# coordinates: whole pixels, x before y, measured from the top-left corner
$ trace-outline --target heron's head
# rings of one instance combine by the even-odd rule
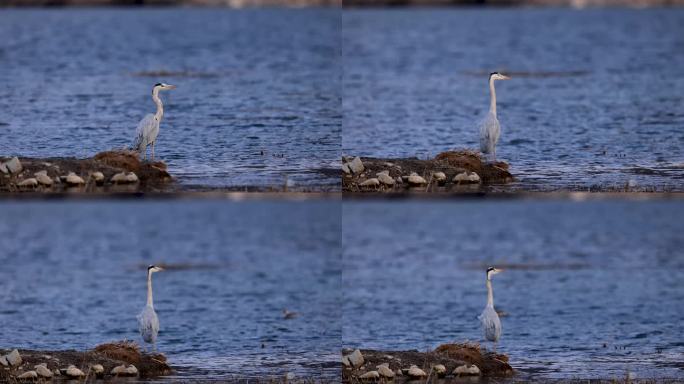
[[[510,80],[511,78],[509,76],[503,75],[497,72],[493,72],[491,73],[490,74],[490,81],[493,80]]]
[[[158,83],[154,85],[153,90],[153,91],[156,90],[160,91],[163,90],[171,90],[177,88],[175,87],[177,86],[164,83]]]
[[[150,274],[156,272],[163,271],[164,269],[164,268],[152,265],[149,265],[148,269],[148,273]]]
[[[487,279],[490,280],[492,276],[499,273],[503,271],[502,269],[498,269],[493,267],[489,267],[487,270]]]

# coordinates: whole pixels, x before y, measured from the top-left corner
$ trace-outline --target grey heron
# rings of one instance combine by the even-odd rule
[[[139,324],[139,330],[144,341],[152,344],[156,350],[156,341],[159,329],[159,322],[158,317],[154,309],[152,287],[152,274],[164,270],[163,268],[152,265],[149,265],[147,272],[147,303],[145,307],[137,317]]]
[[[488,293],[486,306],[481,314],[478,318],[482,324],[485,339],[494,343],[495,346],[501,335],[501,324],[499,316],[495,310],[494,307],[493,291],[491,281],[492,276],[501,272],[503,270],[497,268],[489,267],[486,273],[487,278],[486,283]]]
[[[492,163],[496,160],[496,147],[500,134],[500,125],[497,117],[496,94],[494,83],[497,80],[509,80],[510,77],[500,74],[497,72],[492,72],[489,77],[490,99],[490,110],[480,124],[480,148],[482,153],[486,155]]]
[[[154,85],[152,92],[152,98],[158,108],[155,114],[147,114],[139,123],[136,132],[136,137],[133,145],[133,149],[139,152],[146,160],[147,152],[147,147],[151,145],[151,159],[154,160],[154,148],[157,136],[158,136],[160,123],[163,116],[163,105],[161,100],[159,97],[159,91],[163,91],[175,89],[176,86],[163,83],[158,83]]]

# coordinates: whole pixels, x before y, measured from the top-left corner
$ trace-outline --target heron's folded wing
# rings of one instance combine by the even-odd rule
[[[145,139],[149,136],[149,132],[152,130],[154,123],[154,114],[147,114],[139,123],[136,132],[136,136],[134,142],[133,149],[140,151],[144,150],[147,145],[147,140]]]

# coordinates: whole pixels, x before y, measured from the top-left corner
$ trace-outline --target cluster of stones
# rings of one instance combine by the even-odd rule
[[[33,177],[24,178],[16,183],[16,186],[21,189],[51,188],[55,184],[62,184],[68,187],[81,187],[86,185],[86,180],[73,172],[53,178],[49,177],[46,169],[33,174]],[[4,163],[0,162],[0,173],[7,175],[15,175],[22,176],[23,167],[20,161],[17,157],[13,157],[12,159]],[[137,175],[132,172],[123,172],[113,175],[110,180],[111,184],[134,184],[139,182]],[[101,172],[97,171],[89,174],[88,180],[96,185],[101,186],[105,184],[105,175]]]
[[[105,368],[100,364],[96,364],[90,365],[88,374],[79,368],[73,365],[63,368],[49,369],[47,363],[43,363],[35,365],[32,370],[24,371],[23,360],[18,350],[15,349],[5,356],[0,356],[0,364],[4,369],[18,371],[13,374],[17,380],[30,380],[41,379],[48,380],[54,377],[63,377],[67,379],[78,379],[93,375],[97,377],[103,377],[105,374]],[[111,370],[110,375],[115,376],[138,376],[138,369],[133,365],[121,365],[115,367]],[[44,356],[50,360],[50,356]]]
[[[395,178],[391,177],[388,170],[384,170],[375,174],[375,177],[369,178],[358,184],[358,186],[367,189],[376,189],[381,187],[390,188],[400,184],[409,187],[419,187],[427,185],[430,182],[435,182],[440,185],[444,185],[447,181],[447,175],[443,172],[436,172],[432,173],[429,181],[422,176],[414,172],[404,176],[400,176]],[[345,175],[356,175],[362,178],[368,176],[364,173],[366,169],[359,157],[343,159],[342,170]],[[464,171],[455,175],[451,181],[455,184],[481,184],[481,178],[476,172]],[[394,165],[390,163],[385,164],[389,167]]]
[[[410,380],[421,379],[426,379],[429,375],[424,370],[414,364],[406,368],[402,368],[394,370],[390,369],[389,363],[383,363],[375,366],[375,369],[368,370],[364,365],[366,363],[360,350],[356,349],[350,354],[342,356],[342,361],[343,369],[355,370],[357,379],[364,381],[377,381],[382,380],[386,381],[395,379],[397,377],[403,377]],[[480,376],[482,371],[475,365],[464,362],[452,371],[451,375],[456,377],[467,376]],[[441,364],[434,364],[429,370],[432,375],[443,378],[448,375],[446,367]]]

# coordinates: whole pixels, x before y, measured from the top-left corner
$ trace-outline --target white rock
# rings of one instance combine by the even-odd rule
[[[113,375],[124,375],[126,370],[126,366],[124,365],[120,365],[113,368],[110,373]]]
[[[445,366],[441,364],[436,364],[438,365],[434,365],[433,368],[432,367],[434,373],[441,377],[442,376],[446,375],[446,368]]]
[[[413,365],[409,368],[408,372],[408,376],[412,377],[413,378],[417,378],[426,377],[427,375],[423,370],[414,365]]]
[[[5,356],[0,356],[0,365],[5,366],[5,367],[9,365],[9,364]]]
[[[412,185],[422,185],[427,183],[427,181],[422,177],[415,173],[412,173],[408,178],[408,183]]]
[[[73,365],[71,365],[67,368],[66,373],[67,376],[76,378],[85,376],[85,373]]]
[[[364,171],[365,169],[364,165],[359,157],[355,157],[352,161],[348,163],[349,168],[353,173],[358,174]]]
[[[353,367],[357,368],[364,364],[364,359],[359,349],[357,349],[354,351],[349,355],[347,357],[349,360]]]
[[[444,172],[435,172],[433,175],[434,179],[438,182],[442,182],[446,180],[446,176]]]
[[[94,364],[96,365],[92,365],[91,368],[94,373],[98,375],[104,373],[104,367],[100,364]]]
[[[397,369],[395,372],[396,376],[403,376],[403,373],[401,369]]]
[[[98,184],[99,184],[103,183],[105,178],[103,173],[98,171],[91,174],[91,178]]]
[[[384,365],[381,365],[377,367],[377,372],[382,376],[387,378],[391,378],[395,376],[395,374],[388,366]]]
[[[129,365],[125,370],[126,374],[133,376],[139,375],[138,374],[138,369],[133,365]]]
[[[66,183],[70,185],[80,185],[85,184],[85,181],[79,176],[72,172],[70,172],[66,177]]]
[[[388,185],[390,186],[395,184],[395,180],[387,174],[385,173],[379,173],[377,176],[378,180],[383,184]]]
[[[293,372],[288,372],[285,377],[286,377],[286,380],[293,380],[297,377],[296,376]]]
[[[387,170],[383,170],[383,171],[376,173],[376,177],[382,174],[389,175],[389,171]]]
[[[341,360],[342,364],[346,367],[350,367],[351,365],[351,364],[347,356],[342,356]]]
[[[111,179],[111,182],[117,184],[127,184],[134,183],[138,182],[138,178],[136,174],[132,172],[123,172],[115,174]]]
[[[34,367],[38,375],[47,378],[49,378],[53,376],[53,374],[46,366],[41,364]]]
[[[0,172],[5,174],[9,173],[9,171],[5,163],[0,162]]]
[[[348,164],[347,163],[343,163],[342,166],[342,170],[345,174],[349,174],[351,173],[351,169],[350,169]]]
[[[17,157],[13,157],[12,159],[5,163],[5,165],[10,173],[15,174],[20,172],[24,169],[21,163]]]
[[[453,372],[454,375],[459,376],[479,376],[481,373],[479,368],[475,365],[470,364],[466,364],[455,368]]]
[[[21,365],[23,361],[17,349],[14,349],[11,353],[6,356],[6,358],[8,362],[11,366],[16,366]]]
[[[36,178],[29,178],[24,180],[23,180],[16,185],[19,187],[26,188],[30,187],[31,188],[38,186],[38,180],[37,182]]]
[[[481,180],[478,174],[474,172],[470,172],[466,171],[455,175],[452,181],[455,183],[480,183]]]
[[[48,176],[46,171],[41,171],[34,174],[34,175],[37,181],[42,185],[46,186],[50,186],[53,184],[53,180]]]
[[[369,371],[360,376],[359,375],[359,379],[379,379],[380,377],[380,373],[379,375],[378,371]]]
[[[24,373],[18,376],[17,375],[17,379],[33,379],[38,378],[38,374],[34,371],[28,371]]]
[[[58,369],[54,369],[53,372],[55,376],[60,376],[61,374],[60,370]]]
[[[364,187],[376,187],[380,185],[380,181],[376,178],[373,178],[366,180],[360,184],[359,185],[359,186]]]

